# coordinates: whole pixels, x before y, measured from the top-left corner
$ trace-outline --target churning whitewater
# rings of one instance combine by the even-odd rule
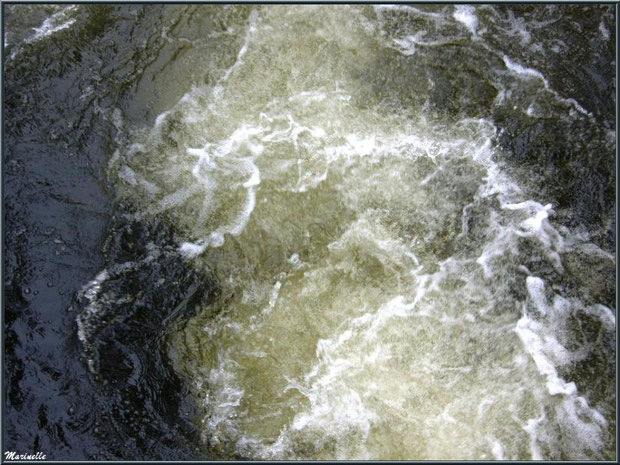
[[[586,231],[557,221],[555,203],[544,195],[544,178],[532,178],[506,163],[511,148],[498,142],[503,130],[494,115],[594,124],[592,110],[553,87],[546,76],[492,39],[491,27],[537,53],[565,53],[561,39],[539,44],[529,32],[554,26],[562,10],[528,22],[486,6],[393,6],[257,6],[212,22],[212,31],[202,37],[163,29],[164,40],[181,42],[202,53],[179,65],[192,81],[167,82],[161,94],[181,94],[145,127],[126,127],[121,113],[108,114],[122,133],[108,167],[108,178],[117,185],[119,198],[136,206],[135,219],[163,216],[176,226],[178,251],[195,267],[214,273],[221,295],[170,335],[168,353],[204,411],[197,420],[204,445],[221,457],[264,459],[612,459],[615,454],[615,308],[595,294],[596,277],[580,276],[589,265],[615,268],[615,252],[597,246]],[[463,78],[445,94],[440,93],[442,76],[431,66],[437,50],[455,50],[442,72]],[[90,285],[92,298],[106,274]],[[613,147],[615,134],[610,129],[604,137]],[[600,35],[609,34],[609,26],[601,22]]]

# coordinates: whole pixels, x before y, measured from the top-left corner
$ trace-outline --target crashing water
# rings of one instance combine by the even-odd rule
[[[510,149],[498,142],[503,133],[494,115],[595,124],[592,110],[554,88],[544,73],[511,55],[492,38],[498,31],[537,53],[560,53],[565,42],[535,43],[531,31],[553,27],[561,11],[527,22],[492,6],[306,6],[220,7],[207,35],[188,18],[186,28],[162,29],[162,39],[185,44],[193,59],[179,59],[179,74],[189,78],[164,82],[151,125],[129,127],[120,111],[102,112],[121,132],[107,170],[121,200],[136,206],[135,220],[162,216],[176,226],[178,250],[195,268],[213,270],[222,294],[170,336],[169,355],[204,410],[199,421],[202,441],[219,456],[270,459],[612,459],[615,453],[615,309],[595,292],[601,275],[579,276],[589,266],[615,269],[615,250],[604,250],[585,230],[555,221],[558,212],[542,190],[541,179],[530,178],[506,162]],[[442,72],[459,76],[449,93],[441,94]],[[70,27],[70,21],[53,15],[47,31]],[[450,62],[433,68],[437,50],[450,50]],[[601,21],[600,34],[609,38],[609,28]],[[167,104],[183,85],[186,93]],[[607,144],[616,147],[612,130]]]
[[[586,304],[562,288],[563,255],[583,247],[583,239],[553,224],[553,205],[531,194],[533,188],[509,175],[502,165],[495,124],[488,118],[441,114],[373,100],[370,73],[384,73],[376,67],[381,54],[414,55],[470,35],[480,41],[478,18],[471,6],[428,11],[402,6],[395,8],[406,20],[430,17],[436,31],[406,35],[389,29],[390,8],[294,7],[253,9],[238,35],[242,40],[231,67],[213,72],[213,84],[193,87],[170,109],[160,114],[152,127],[140,132],[123,157],[111,165],[127,187],[126,195],[143,206],[140,215],[168,214],[184,233],[179,250],[199,266],[214,267],[224,294],[172,337],[170,352],[178,371],[191,380],[194,394],[204,403],[203,441],[223,456],[277,459],[477,459],[604,458],[613,451],[613,399],[587,399],[587,388],[574,382],[570,366],[597,351],[608,351],[615,329],[615,312],[602,304]],[[558,113],[565,118],[591,117],[577,102],[556,93],[539,71],[525,67],[504,54],[491,84],[497,91],[492,105],[517,104],[528,114]],[[581,339],[572,326],[585,318],[598,324],[597,340]],[[544,279],[526,265],[532,255],[552,271],[559,283]],[[614,256],[590,245],[601,260],[615,261]],[[527,85],[530,100],[513,98]]]

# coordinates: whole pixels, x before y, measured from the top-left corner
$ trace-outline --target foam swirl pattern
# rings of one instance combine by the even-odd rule
[[[248,15],[232,65],[213,73],[211,85],[196,85],[149,127],[137,132],[132,146],[109,166],[128,186],[124,194],[142,205],[141,215],[167,214],[183,231],[178,250],[198,266],[214,268],[224,295],[171,337],[170,355],[203,403],[202,438],[218,454],[274,459],[443,459],[606,458],[613,451],[613,354],[615,315],[613,308],[579,293],[562,258],[591,252],[612,265],[616,260],[576,231],[554,221],[555,205],[509,165],[494,116],[509,108],[530,117],[592,122],[596,117],[579,102],[555,89],[541,71],[526,66],[484,40],[482,23],[472,7],[447,7],[434,11],[402,6],[367,8],[330,7],[256,8]],[[434,48],[449,50],[439,58],[461,55],[468,65],[451,70],[470,87],[445,96],[436,93],[439,68],[430,64]],[[603,386],[591,389],[577,365],[602,358]],[[391,69],[412,67],[406,85]]]
[[[78,392],[94,392],[93,406],[86,401],[74,426],[64,428],[71,444],[88,444],[88,457],[160,459],[178,458],[455,460],[612,460],[616,458],[615,119],[615,16],[613,7],[597,5],[168,5],[150,8],[127,6],[9,6],[4,48],[9,81],[11,157],[33,163],[22,143],[31,125],[58,156],[58,174],[75,152],[97,158],[78,172],[90,171],[110,199],[105,246],[69,293],[78,312],[58,321],[58,335],[70,330],[83,364]],[[72,50],[44,67],[49,76],[28,83],[29,60],[37,50]],[[37,315],[25,297],[12,303],[9,335],[26,347],[20,315]],[[19,106],[36,100],[58,109],[49,131]],[[35,402],[24,408],[15,393],[21,379],[19,353],[12,357],[11,412],[42,409]],[[19,214],[8,215],[11,257],[29,256],[18,244]],[[58,458],[79,456],[77,446],[60,444]],[[20,262],[10,261],[11,283],[19,283]],[[82,438],[108,435],[106,450]],[[79,249],[80,226],[67,232]],[[8,200],[18,206],[18,190],[12,189]],[[90,410],[101,412],[90,426]],[[74,81],[56,79],[66,72]]]

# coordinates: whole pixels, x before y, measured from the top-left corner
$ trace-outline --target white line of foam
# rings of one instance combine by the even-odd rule
[[[559,93],[552,88],[547,80],[541,72],[535,69],[525,67],[511,60],[507,55],[503,55],[503,59],[507,69],[518,75],[527,76],[540,79],[543,83],[546,90],[550,92],[559,100],[572,106],[580,112],[588,116],[592,117],[592,114],[583,108],[577,101],[572,98],[566,98],[559,95]]]

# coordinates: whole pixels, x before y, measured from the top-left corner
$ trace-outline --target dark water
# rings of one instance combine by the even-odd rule
[[[176,22],[183,9],[179,7],[97,6],[78,7],[74,12],[75,26],[27,44],[11,60],[12,45],[5,46],[5,137],[4,141],[5,271],[5,411],[4,450],[44,452],[50,460],[99,459],[180,459],[209,457],[198,451],[183,385],[162,360],[159,342],[163,332],[163,321],[178,306],[180,311],[210,291],[212,287],[162,248],[162,257],[157,263],[126,274],[126,281],[109,283],[107,292],[116,295],[144,293],[144,303],[120,310],[126,320],[98,333],[94,349],[100,353],[98,378],[89,372],[77,334],[76,316],[84,307],[77,294],[106,264],[144,255],[145,241],[154,241],[163,246],[170,241],[170,226],[163,224],[123,224],[114,218],[125,206],[112,203],[114,188],[106,183],[105,168],[109,151],[120,135],[105,111],[110,108],[138,108],[139,118],[147,120],[148,109],[136,101],[135,83],[159,72],[156,61],[167,62],[160,27]],[[41,21],[52,13],[39,6],[3,6],[8,43],[12,32],[30,34],[28,21]],[[160,276],[173,277],[182,286],[152,286]],[[152,306],[160,311],[143,314]]]
[[[604,307],[615,315],[616,192],[615,187],[615,6],[538,5],[482,6],[473,10],[427,5],[416,10],[365,7],[343,15],[336,7],[320,7],[308,16],[301,10],[270,7],[207,5],[4,5],[4,144],[3,148],[4,268],[4,449],[24,453],[44,452],[52,460],[174,460],[279,456],[236,445],[239,435],[205,427],[217,412],[201,396],[218,394],[195,386],[206,378],[199,370],[210,342],[179,342],[179,334],[197,335],[217,311],[226,316],[249,284],[243,264],[252,260],[251,247],[263,243],[267,252],[297,253],[296,244],[282,252],[272,242],[288,242],[286,221],[277,220],[282,236],[268,225],[244,242],[257,228],[251,223],[238,240],[231,233],[224,248],[209,249],[200,260],[188,259],[179,245],[202,238],[194,205],[153,212],[146,197],[138,198],[115,158],[151,185],[170,181],[165,160],[178,150],[202,140],[191,117],[207,111],[210,96],[183,107],[183,97],[195,89],[223,87],[224,101],[231,104],[218,123],[208,122],[218,138],[262,109],[263,101],[322,85],[321,77],[303,75],[305,84],[286,80],[289,57],[345,82],[353,83],[351,122],[390,135],[386,114],[413,121],[424,115],[436,146],[456,140],[451,128],[466,120],[479,119],[494,124],[492,159],[522,188],[524,198],[554,205],[552,224],[572,246],[559,251],[564,271],[559,271],[534,239],[519,242],[518,263],[564,298],[587,308]],[[578,437],[576,446],[541,435],[540,456],[554,459],[615,458],[615,333],[590,314],[578,313],[561,327],[587,355],[558,367],[558,377],[576,384],[579,394],[605,418],[599,423],[584,419],[594,440]],[[427,243],[415,251],[434,264],[494,241],[480,220],[500,201],[491,197],[470,207],[472,240],[462,247],[450,231],[466,223],[460,209],[470,200],[484,174],[479,166],[450,161],[440,170],[440,185],[456,186],[411,202],[421,209],[442,198],[459,207],[432,227],[411,222],[405,226],[426,233]],[[499,273],[491,289],[510,288],[505,302],[531,305],[534,293],[522,277]],[[330,204],[339,188],[329,186],[297,204],[313,209],[329,204],[332,221],[353,221],[357,212]],[[332,21],[333,37],[309,45],[297,55],[277,46],[287,37],[299,37]],[[342,446],[338,438],[322,442],[330,458],[365,457]],[[282,456],[318,458],[317,448],[305,437]],[[247,39],[255,22],[273,27],[274,42]],[[268,256],[254,273],[261,278],[279,267]],[[583,431],[576,420],[568,426],[558,421],[559,437]],[[349,31],[363,31],[367,22],[377,28],[360,34],[367,42],[346,41]],[[235,266],[240,268],[238,287],[228,286],[223,279]],[[361,286],[346,288],[363,295],[376,282],[362,276]],[[535,450],[517,445],[514,457],[530,459]],[[463,132],[471,148],[488,138]],[[462,457],[493,457],[482,448]],[[508,443],[492,453],[510,458]],[[220,446],[210,439],[217,432],[229,443]],[[496,308],[495,319],[514,323],[501,310]],[[382,452],[389,459],[400,446],[396,436],[393,449]],[[131,159],[137,142],[148,148]],[[170,353],[180,353],[186,362],[171,361]],[[234,197],[222,210],[238,208]],[[334,223],[335,237],[347,227]],[[279,209],[265,212],[277,219]]]

